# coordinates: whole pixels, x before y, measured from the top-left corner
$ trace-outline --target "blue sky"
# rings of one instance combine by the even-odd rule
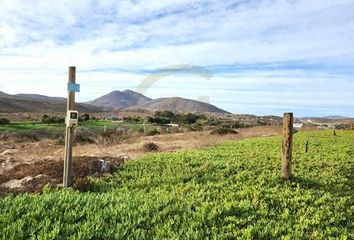
[[[132,89],[141,91],[142,82],[150,81],[149,87],[142,89],[146,95],[153,98],[176,96],[204,100],[234,113],[273,114],[280,115],[285,111],[293,111],[297,116],[354,115],[354,0],[220,0],[115,1],[111,0],[101,1],[75,0],[49,1],[2,0],[0,11],[0,90],[9,93],[36,93],[54,96],[66,96],[67,67],[72,65],[78,67],[77,80],[81,85],[81,91],[77,96],[77,101],[87,101],[114,90]]]

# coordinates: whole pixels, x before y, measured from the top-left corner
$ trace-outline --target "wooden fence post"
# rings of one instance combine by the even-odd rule
[[[306,141],[305,146],[305,153],[309,152],[308,151],[309,141]]]
[[[284,113],[283,116],[283,136],[282,151],[281,172],[281,177],[284,179],[289,180],[292,176],[292,139],[293,119],[293,113]]]
[[[68,187],[72,185],[72,147],[73,143],[74,129],[73,127],[68,127],[67,125],[66,129],[65,146],[64,162],[63,181],[63,185],[64,187]],[[74,110],[75,98],[75,92],[73,92],[68,90],[67,107],[67,111],[72,110]],[[68,83],[75,83],[76,81],[76,68],[74,67],[69,67],[68,79]]]

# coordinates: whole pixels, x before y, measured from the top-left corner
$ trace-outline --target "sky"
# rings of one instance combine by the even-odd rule
[[[66,87],[68,66],[77,66],[77,81],[82,87],[76,98],[81,102],[91,100],[112,91],[129,89],[139,91],[152,98],[179,96],[208,102],[233,113],[247,113],[261,115],[280,115],[291,110],[297,116],[327,116],[331,115],[354,116],[354,0],[163,0],[132,0],[128,1],[104,0],[100,1],[80,0],[31,0],[0,0],[0,90],[9,94],[24,93],[34,93],[52,96],[66,96]]]

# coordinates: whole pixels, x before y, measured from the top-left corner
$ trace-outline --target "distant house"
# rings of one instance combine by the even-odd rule
[[[171,123],[169,124],[165,124],[165,126],[175,127],[179,127],[179,124],[175,124]]]
[[[304,124],[302,123],[295,122],[293,125],[293,127],[297,129],[302,128]]]

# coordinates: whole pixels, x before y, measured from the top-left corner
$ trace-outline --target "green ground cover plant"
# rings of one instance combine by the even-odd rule
[[[223,143],[211,148],[173,153],[163,153],[151,154],[136,160],[129,161],[113,175],[108,176],[104,179],[91,179],[89,187],[82,191],[69,189],[63,190],[54,190],[46,189],[43,194],[25,194],[17,196],[8,196],[0,199],[0,235],[2,239],[354,239],[354,131],[338,131],[334,137],[331,130],[318,132],[301,132],[294,135],[293,173],[295,177],[290,181],[280,180],[280,159],[281,137],[266,137]],[[305,153],[305,141],[309,141],[309,152]]]

